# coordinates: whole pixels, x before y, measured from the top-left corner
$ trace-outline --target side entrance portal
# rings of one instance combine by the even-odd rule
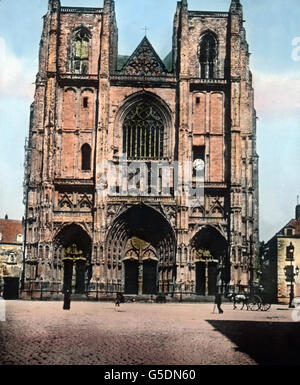
[[[58,234],[55,240],[56,250],[57,254],[61,254],[61,259],[63,263],[64,272],[63,277],[63,291],[69,290],[77,294],[83,294],[86,292],[88,284],[91,278],[91,266],[90,262],[91,250],[91,240],[88,234],[78,225],[73,224],[63,228]]]
[[[222,291],[227,283],[226,277],[227,277],[228,262],[227,253],[227,243],[224,237],[215,228],[208,226],[201,229],[195,236],[192,241],[192,250],[196,268],[196,294],[205,296],[206,295],[211,296],[215,295],[218,290]]]

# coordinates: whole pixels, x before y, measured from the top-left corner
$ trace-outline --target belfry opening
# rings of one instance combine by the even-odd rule
[[[175,238],[174,233],[169,223],[163,215],[151,207],[141,204],[130,208],[118,217],[115,221],[109,233],[107,241],[107,273],[114,283],[117,283],[119,290],[124,290],[125,294],[140,295],[148,295],[160,293],[168,293],[172,292],[174,285],[176,276],[175,253]],[[116,268],[118,263],[119,269]]]

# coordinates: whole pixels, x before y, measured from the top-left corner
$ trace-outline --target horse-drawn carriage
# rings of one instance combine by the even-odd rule
[[[233,304],[235,310],[240,306],[240,310],[246,309],[252,311],[267,311],[271,308],[271,304],[269,303],[266,295],[262,286],[260,285],[253,285],[252,290],[246,291],[243,292],[239,287],[237,294],[233,289],[227,296]]]

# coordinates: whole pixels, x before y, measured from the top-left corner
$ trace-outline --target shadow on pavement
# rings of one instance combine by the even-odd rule
[[[237,346],[236,350],[247,354],[259,364],[264,365],[300,365],[300,323],[290,322],[263,322],[247,321],[207,320],[217,331],[221,333],[233,342]]]

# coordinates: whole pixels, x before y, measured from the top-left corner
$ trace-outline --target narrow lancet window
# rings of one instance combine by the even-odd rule
[[[201,41],[200,48],[200,53],[201,77],[203,79],[211,79],[216,77],[216,69],[217,49],[217,45],[216,40],[212,33],[208,33],[203,36]]]
[[[91,169],[91,148],[88,144],[84,144],[81,149],[82,161],[82,171],[90,171]]]
[[[88,72],[89,50],[89,37],[87,31],[83,30],[81,30],[76,33],[75,38],[73,44],[73,58],[72,69],[73,73],[82,74],[87,74]]]

